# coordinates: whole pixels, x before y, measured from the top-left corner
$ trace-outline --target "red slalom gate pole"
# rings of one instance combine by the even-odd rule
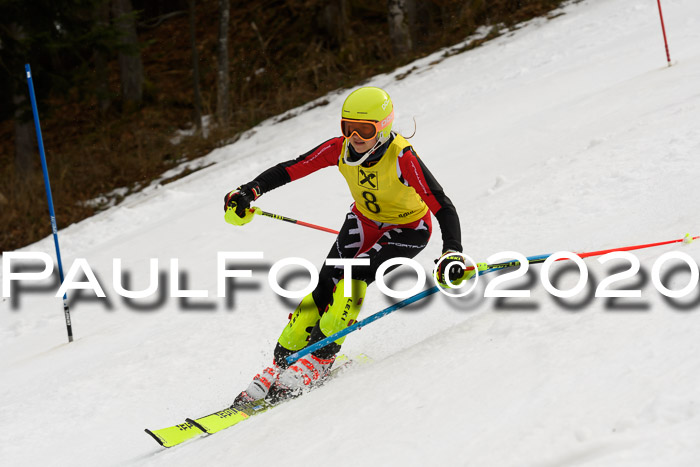
[[[591,252],[577,254],[580,258],[585,258],[593,256],[598,256],[617,251],[628,251],[640,249],[648,248],[670,244],[675,243],[689,243],[694,240],[700,238],[700,236],[691,237],[688,233],[684,238],[673,240],[661,242],[639,245],[629,246]]]
[[[671,66],[671,62],[668,44],[667,39],[664,22],[660,0],[657,0],[660,18],[665,47],[667,59],[668,66],[670,67]]]
[[[581,258],[585,258],[597,256],[601,256],[608,253],[619,251],[629,251],[665,245],[675,243],[690,243],[694,240],[700,238],[700,236],[692,236],[686,233],[686,236],[680,239],[666,241],[653,243],[619,247],[603,250],[579,253],[573,253]],[[520,262],[516,260],[507,262],[487,265],[487,270],[483,273],[487,273],[502,269],[519,266]],[[528,257],[528,264],[535,264],[544,263],[552,254],[544,254]],[[465,270],[473,270],[474,266],[468,266]],[[561,258],[556,261],[568,260],[566,258]]]

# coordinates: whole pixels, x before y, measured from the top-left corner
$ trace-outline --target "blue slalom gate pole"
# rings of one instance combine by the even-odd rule
[[[54,208],[50,184],[39,118],[31,70],[29,64],[25,64],[25,68],[28,84],[33,114],[44,179],[45,188],[48,204],[57,259],[59,275],[61,284],[63,283],[64,279],[61,256],[58,239],[58,234]],[[67,298],[67,294],[64,293],[63,300],[63,306],[69,342],[73,342],[73,335],[69,309]]]
[[[425,290],[402,301],[388,307],[364,319],[357,322],[338,332],[304,348],[293,354],[286,357],[287,363],[291,364],[300,358],[309,354],[355,331],[360,329],[366,325],[426,297],[439,291],[438,285]],[[509,262],[488,265],[487,270],[479,271],[478,275],[481,275],[511,267],[520,266],[520,261],[513,261]],[[529,264],[544,262],[551,254],[533,256],[526,258]]]

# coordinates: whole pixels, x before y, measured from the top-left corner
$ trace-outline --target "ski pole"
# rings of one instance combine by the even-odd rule
[[[44,179],[45,188],[48,204],[57,259],[58,264],[58,268],[61,284],[64,280],[61,257],[58,239],[57,227],[48,171],[45,154],[36,100],[33,84],[31,69],[29,64],[25,64],[25,68],[28,84],[33,114]],[[73,342],[72,326],[67,298],[67,294],[63,295],[63,306],[65,319],[69,342]]]
[[[388,307],[362,320],[358,321],[350,326],[334,334],[304,348],[293,354],[286,357],[286,361],[290,364],[302,357],[333,342],[346,335],[360,329],[366,325],[424,298],[433,294],[439,291],[439,286],[434,286]],[[510,261],[512,262],[487,265],[488,269],[479,272],[478,275],[482,275],[496,270],[518,265],[520,261]],[[539,261],[541,257],[548,257],[549,255],[539,255],[526,258],[529,261]],[[466,269],[472,270],[475,268],[471,267]]]
[[[487,265],[487,269],[483,271],[481,275],[503,269],[513,267],[519,266],[521,261],[515,260],[506,262]],[[526,258],[528,260],[528,264],[534,264],[543,263],[551,254],[536,255]],[[465,269],[468,270],[473,270],[474,266],[470,266]]]
[[[433,294],[439,290],[438,286],[434,286],[425,290],[402,301],[388,307],[362,320],[358,321],[352,325],[315,343],[308,346],[285,358],[286,362],[291,364],[300,358],[321,348],[355,331],[360,329],[366,325],[428,296]],[[647,248],[681,242],[684,243],[690,243],[700,237],[687,234],[684,238],[661,242],[646,244],[622,247],[583,253],[578,254],[579,257],[584,258],[602,255],[616,251],[626,251]],[[482,275],[499,270],[519,266],[521,261],[513,261],[498,263],[487,265],[487,270],[479,271],[478,275]],[[545,262],[552,254],[543,254],[527,257],[528,264],[536,264]],[[466,270],[472,270],[475,268],[471,266]]]
[[[318,230],[323,231],[337,235],[339,232],[335,230],[314,224],[294,219],[276,214],[271,213],[264,211],[260,208],[254,207],[249,210],[256,214],[287,222],[306,227]]]
[[[358,321],[344,329],[334,334],[304,348],[291,355],[286,357],[286,361],[290,364],[302,357],[331,343],[348,334],[360,329],[366,325],[392,313],[397,310],[416,302],[439,291],[439,286],[434,286],[388,307],[362,320]],[[509,262],[487,265],[487,270],[479,271],[478,275],[481,275],[498,270],[519,265],[520,261],[513,261]],[[527,261],[532,263],[543,262],[550,254],[527,257]],[[473,270],[473,267],[469,267],[468,270]]]
[[[364,326],[398,310],[418,301],[439,291],[439,286],[434,286],[388,307],[362,320],[358,321],[344,329],[302,349],[293,354],[286,357],[286,361],[290,364],[302,357],[335,341],[344,336],[362,328]],[[495,270],[518,265],[518,261],[488,265],[489,269],[479,271],[478,275],[482,275]],[[539,256],[527,257],[528,261],[539,261],[540,257],[549,255],[537,255]]]
[[[395,311],[435,293],[439,290],[438,286],[434,286],[404,300],[382,310],[364,319],[359,321],[336,333],[304,348],[291,355],[287,356],[285,359],[287,363],[292,364],[300,358],[328,345],[342,337],[355,331],[370,323],[375,321]]]

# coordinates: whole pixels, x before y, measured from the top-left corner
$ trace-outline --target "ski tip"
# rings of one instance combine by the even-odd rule
[[[157,442],[158,442],[162,447],[167,448],[170,446],[166,446],[161,438],[155,434],[150,430],[148,429],[143,430],[148,434]]]
[[[340,354],[336,357],[335,364],[353,363],[366,363],[371,362],[374,360],[364,353],[360,353],[352,356],[345,354]]]
[[[361,363],[370,363],[374,361],[372,358],[367,355],[363,353],[361,353],[355,357],[355,361],[356,360]]]

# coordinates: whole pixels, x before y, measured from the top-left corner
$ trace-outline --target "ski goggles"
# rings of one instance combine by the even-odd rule
[[[393,120],[393,110],[390,115],[380,122],[369,120],[360,120],[341,118],[341,132],[345,138],[350,138],[353,134],[357,134],[359,138],[365,141],[371,140],[377,136],[377,134],[389,126]]]

